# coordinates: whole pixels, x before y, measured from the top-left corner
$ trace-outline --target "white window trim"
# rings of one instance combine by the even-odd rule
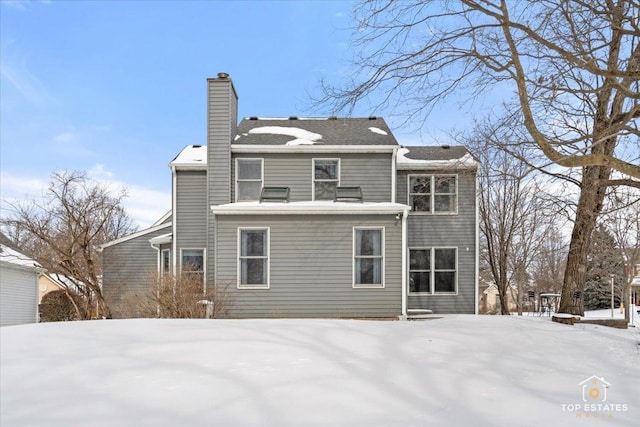
[[[352,288],[357,289],[381,289],[385,288],[385,262],[386,258],[385,239],[385,226],[357,226],[353,227],[352,236]],[[356,284],[356,230],[381,230],[381,284]]]
[[[236,258],[237,264],[237,289],[242,290],[266,290],[270,289],[270,264],[271,258],[270,251],[271,247],[270,240],[270,227],[239,227],[237,230],[237,254]],[[242,266],[241,257],[241,239],[242,231],[249,231],[254,230],[266,231],[267,273],[267,283],[259,285],[243,285],[241,282],[241,270]]]
[[[204,289],[206,289],[206,269],[207,263],[206,252],[206,248],[198,247],[186,247],[184,248],[180,248],[180,258],[179,256],[180,273],[184,272],[183,271],[183,251],[194,250],[201,250],[203,254],[203,281]]]
[[[315,186],[316,182],[315,173],[315,165],[316,161],[337,161],[337,186],[341,186],[341,158],[312,158],[311,181],[312,179],[312,201],[315,201]],[[325,181],[324,179],[320,182]]]
[[[447,247],[434,246],[430,247],[409,247],[409,256],[407,262],[407,276],[410,280],[410,275],[411,271],[409,263],[410,253],[411,250],[430,250],[430,268],[429,275],[430,273],[431,292],[412,292],[410,286],[409,279],[407,282],[407,290],[409,296],[453,296],[458,295],[459,266],[458,265],[458,247]],[[455,250],[455,292],[435,292],[435,249],[450,249]]]
[[[235,184],[235,188],[234,201],[238,203],[257,201],[259,200],[259,195],[256,200],[244,200],[238,201],[238,185],[239,181],[238,176],[238,167],[239,161],[261,161],[261,176],[260,180],[261,184],[261,187],[264,187],[264,158],[255,158],[235,157],[235,168],[234,172]],[[250,180],[242,180],[239,182],[258,182],[257,178]]]
[[[413,215],[454,215],[458,215],[459,193],[459,185],[458,187],[459,178],[458,174],[436,174],[423,173],[419,174],[408,174],[407,179],[407,204],[411,207],[411,177],[430,177],[430,191],[431,189],[430,198],[430,212],[422,211],[416,211],[410,210],[408,214]],[[435,177],[455,177],[455,193],[456,199],[454,211],[446,212],[435,212],[434,209],[435,205],[434,201],[435,193]]]

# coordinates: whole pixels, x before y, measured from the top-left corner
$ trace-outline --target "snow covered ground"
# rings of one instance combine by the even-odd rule
[[[621,330],[594,325],[561,325],[539,316],[474,316],[454,315],[427,321],[294,320],[117,320],[39,324],[0,328],[0,426],[481,426],[638,426],[640,418],[640,331],[636,328]]]

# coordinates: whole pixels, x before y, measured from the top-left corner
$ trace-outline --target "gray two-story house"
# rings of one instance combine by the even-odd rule
[[[202,275],[206,288],[224,283],[232,295],[231,317],[394,317],[429,310],[435,313],[476,313],[477,302],[478,241],[476,193],[476,162],[463,147],[402,147],[382,118],[272,118],[248,117],[237,123],[237,93],[230,77],[222,72],[216,78],[208,79],[207,146],[189,145],[170,164],[172,179],[172,210],[151,227],[104,245],[104,291],[115,316],[125,295],[146,289],[150,272],[179,272],[184,265]]]

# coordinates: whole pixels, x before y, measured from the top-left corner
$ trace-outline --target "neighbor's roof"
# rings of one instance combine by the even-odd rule
[[[419,169],[475,169],[480,165],[468,151],[465,147],[443,145],[441,146],[404,146],[398,150],[397,163],[397,167],[402,170]]]
[[[307,145],[353,145],[382,146],[397,146],[398,143],[383,118],[378,117],[364,118],[338,118],[334,117],[326,118],[264,118],[252,117],[243,119],[238,126],[237,135],[231,144],[246,145],[286,145],[290,146]]]
[[[25,267],[38,269],[41,268],[41,265],[31,258],[16,250],[10,247],[0,243],[0,262],[8,263],[9,264],[20,267]]]

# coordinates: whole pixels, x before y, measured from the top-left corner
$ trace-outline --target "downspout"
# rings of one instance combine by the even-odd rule
[[[157,275],[156,279],[157,283],[156,295],[157,301],[156,308],[158,319],[160,316],[160,288],[161,272],[161,251],[159,246],[155,246],[154,244],[150,242],[150,246],[157,251]]]
[[[392,163],[391,186],[391,202],[394,203],[396,202],[396,191],[397,169],[397,164],[396,166],[397,158],[397,148],[393,148],[392,159]]]
[[[176,201],[177,199],[176,195],[177,183],[177,172],[175,166],[171,166],[172,176],[172,242],[172,272],[174,277],[178,276],[177,275],[177,221],[177,205]]]
[[[408,238],[407,219],[408,215],[408,209],[404,208],[402,215],[402,273],[401,277],[402,287],[402,318],[406,320],[407,312],[407,300],[408,296],[407,285],[407,273],[408,269],[407,262],[407,254],[408,250],[407,246]]]

